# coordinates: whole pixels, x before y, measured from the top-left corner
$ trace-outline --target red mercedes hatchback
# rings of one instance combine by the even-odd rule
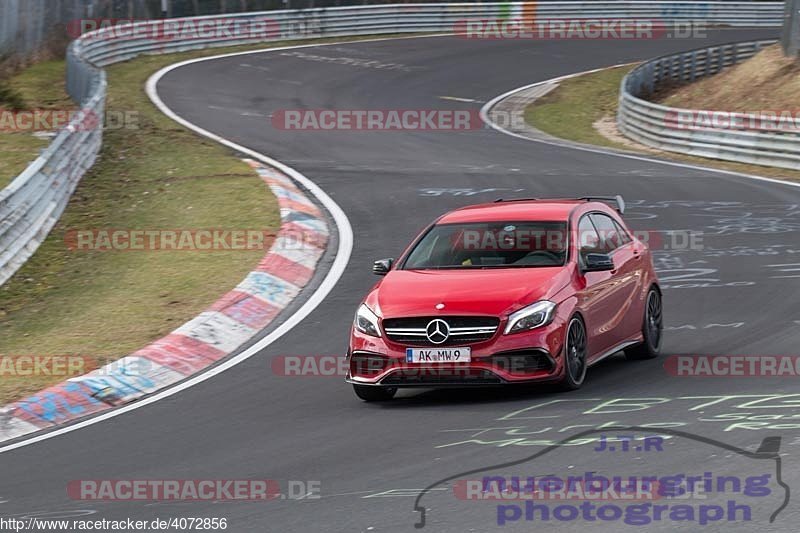
[[[361,400],[376,401],[392,399],[399,387],[429,387],[554,382],[567,390],[581,387],[588,367],[623,349],[630,360],[657,357],[662,343],[662,299],[649,248],[625,226],[623,198],[607,198],[502,200],[458,209],[442,216],[420,234],[398,260],[386,259],[374,263],[373,272],[383,277],[369,293],[356,312],[349,343],[347,379]]]

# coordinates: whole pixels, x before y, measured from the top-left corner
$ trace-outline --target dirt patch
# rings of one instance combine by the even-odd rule
[[[613,142],[632,149],[654,153],[659,153],[656,151],[639,144],[624,136],[618,129],[616,119],[614,115],[605,115],[593,123],[593,127],[600,135]]]
[[[777,44],[766,48],[750,59],[718,74],[672,90],[656,99],[666,106],[693,109],[700,109],[748,112],[771,110],[800,110],[800,63],[791,58],[784,57],[781,46]]]

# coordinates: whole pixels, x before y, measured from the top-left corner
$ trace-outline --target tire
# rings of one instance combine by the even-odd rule
[[[579,316],[575,316],[571,318],[566,330],[564,348],[564,376],[559,383],[559,389],[569,391],[579,389],[584,382],[587,370],[587,338],[585,325]]]
[[[353,388],[356,395],[362,400],[366,402],[374,402],[387,401],[393,398],[397,391],[397,387],[391,387],[369,386],[353,384]]]
[[[642,328],[643,342],[634,346],[625,349],[625,355],[628,360],[643,360],[652,359],[658,357],[660,353],[663,337],[663,308],[661,292],[654,286],[650,288],[647,297]]]

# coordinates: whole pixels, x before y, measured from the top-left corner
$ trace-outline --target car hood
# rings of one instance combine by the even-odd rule
[[[530,268],[448,270],[393,270],[388,273],[367,299],[367,304],[384,317],[400,317],[404,316],[476,314],[502,316],[542,299],[550,299],[568,283],[569,276],[567,267],[538,267]],[[446,306],[439,311],[434,307],[441,302]]]

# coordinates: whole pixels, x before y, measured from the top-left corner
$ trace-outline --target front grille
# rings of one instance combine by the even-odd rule
[[[511,373],[529,373],[544,370],[552,370],[554,366],[554,361],[546,351],[538,349],[527,349],[496,353],[491,358],[492,364],[502,369]]]
[[[407,345],[442,346],[464,345],[486,341],[493,337],[501,321],[496,317],[454,316],[434,317],[422,317],[392,318],[383,320],[383,326],[387,336],[391,341]],[[442,319],[448,324],[450,331],[450,337],[443,343],[434,345],[427,339],[426,328],[433,319]]]
[[[497,375],[487,370],[461,367],[448,369],[430,368],[399,369],[380,381],[382,385],[412,386],[417,385],[421,386],[450,385],[492,385],[504,383]]]

